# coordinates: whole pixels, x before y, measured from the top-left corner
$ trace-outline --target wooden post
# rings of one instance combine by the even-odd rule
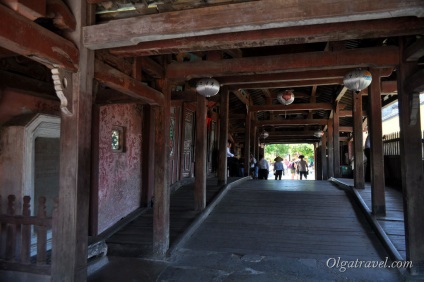
[[[420,275],[424,275],[424,226],[422,216],[424,213],[424,183],[423,176],[422,149],[419,101],[414,96],[420,94],[412,92],[412,93],[405,91],[408,86],[407,79],[417,71],[418,67],[416,62],[405,63],[405,51],[403,39],[401,41],[400,56],[401,62],[398,68],[398,91],[399,113],[400,135],[400,151],[403,193],[406,242],[406,260],[413,261],[414,267],[410,269],[411,274]],[[418,107],[418,112],[413,113],[414,107]]]
[[[363,138],[362,119],[362,96],[361,92],[359,93],[354,93],[353,100],[353,132],[354,142],[353,140],[354,146],[354,187],[358,189],[365,189],[364,168]]]
[[[322,146],[317,146],[315,150],[315,154],[314,156],[315,162],[314,166],[315,170],[315,179],[318,180],[322,180]]]
[[[254,151],[251,151],[251,114],[248,109],[247,111],[246,118],[246,128],[245,135],[244,158],[245,156],[244,163],[245,175],[250,175],[250,154],[254,154]]]
[[[195,210],[199,211],[203,210],[206,206],[206,151],[207,147],[206,144],[207,140],[206,111],[206,98],[198,93],[197,98],[196,123],[195,160],[195,177],[194,206]]]
[[[143,117],[143,141],[142,148],[143,160],[145,164],[155,163],[155,121],[154,123],[155,118],[154,111],[151,106],[147,105],[143,109],[144,114]],[[154,187],[154,170],[148,165],[142,165],[142,196],[142,205],[150,208],[153,195]]]
[[[339,118],[340,104],[341,103],[337,102],[336,103],[333,114],[333,123],[334,143],[333,147],[334,153],[333,151],[334,160],[334,164],[333,162],[334,168],[334,177],[339,178],[337,177],[341,177],[340,168],[340,135],[339,128],[340,120]]]
[[[384,165],[382,134],[381,94],[380,81],[380,69],[371,69],[370,71],[372,75],[372,82],[369,88],[369,94],[368,96],[370,109],[369,126],[370,141],[371,169],[371,182],[372,210],[374,215],[386,215],[385,192]]]
[[[31,225],[26,224],[22,224],[22,233],[21,254],[21,262],[24,264],[29,264],[30,262],[31,239]],[[23,201],[23,205],[22,216],[25,220],[26,219],[30,218],[31,213],[30,208],[30,203],[31,199],[30,196],[24,196]]]
[[[168,82],[165,82],[165,86],[163,88],[163,93],[165,97],[164,104],[159,107],[155,107],[155,118],[154,120],[156,124],[155,131],[155,145],[154,196],[153,223],[153,254],[161,258],[165,254],[169,247],[169,215],[170,201],[169,178],[169,165],[168,161],[169,153],[170,104],[170,97],[171,91]]]
[[[45,226],[38,226],[36,227],[37,233],[37,264],[42,265],[46,264],[47,256],[46,250],[47,242],[47,227]],[[40,197],[38,203],[38,212],[37,216],[40,221],[45,219],[46,217],[46,198],[44,197]]]
[[[228,140],[229,106],[229,93],[228,89],[224,87],[220,92],[220,128],[219,147],[219,151],[218,174],[218,185],[223,185],[227,184],[227,160],[226,151]]]
[[[16,255],[16,224],[12,223],[11,223],[7,225],[6,250],[6,260],[9,261],[15,261]],[[15,202],[16,198],[15,195],[9,195],[8,198],[8,202],[7,215],[14,216],[15,214]]]
[[[328,142],[328,177],[334,177],[334,135],[333,124],[333,120],[331,117],[328,121],[327,130],[328,130],[328,134],[327,138]]]
[[[325,131],[321,139],[322,146],[321,147],[321,160],[322,176],[322,180],[327,180],[328,178],[328,170],[327,151],[327,139],[328,131],[326,134]]]
[[[63,113],[61,119],[60,158],[59,201],[60,205],[58,211],[58,223],[53,228],[53,237],[57,236],[52,249],[52,258],[51,281],[87,281],[87,256],[90,180],[91,162],[91,128],[94,58],[94,53],[83,46],[82,39],[82,27],[91,24],[94,18],[95,6],[86,4],[86,1],[69,1],[68,6],[76,18],[77,26],[76,31],[68,35],[73,41],[79,50],[79,67],[77,72],[72,75],[72,83],[67,82],[72,91],[72,96],[68,102],[72,111],[71,115]]]

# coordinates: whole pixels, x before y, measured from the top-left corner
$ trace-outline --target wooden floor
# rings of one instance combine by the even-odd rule
[[[290,180],[279,181],[271,180],[250,180],[229,190],[224,198],[183,247],[187,249],[217,252],[228,252],[240,254],[273,255],[301,258],[327,259],[331,257],[356,260],[380,260],[386,257],[386,252],[357,206],[350,200],[345,191],[339,189],[327,181],[312,181]]]
[[[402,193],[397,189],[390,187],[385,187],[386,203],[386,216],[377,216],[376,219],[402,258],[402,259],[406,259],[405,230],[404,217]],[[359,194],[370,211],[372,210],[371,191],[371,183],[365,183],[365,189],[355,189]],[[337,179],[340,181],[348,185],[353,187],[354,185],[353,179]]]
[[[153,210],[150,210],[138,217],[112,236],[106,240],[109,255],[136,257],[148,257],[152,255],[153,235]],[[194,183],[181,187],[171,195],[170,208],[170,244],[172,245],[184,232],[194,220],[199,213],[194,210]],[[208,205],[224,186],[217,186],[217,178],[207,178],[207,203]],[[240,178],[228,178],[228,184]]]

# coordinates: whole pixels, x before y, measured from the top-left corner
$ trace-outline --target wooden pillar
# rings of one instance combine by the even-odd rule
[[[337,101],[334,109],[333,122],[334,142],[334,149],[333,147],[334,153],[333,151],[334,157],[334,161],[333,166],[334,164],[334,177],[339,178],[337,177],[341,177],[340,168],[340,140],[339,123],[340,125],[339,113],[340,105]]]
[[[258,146],[259,146],[257,134],[257,127],[255,124],[252,129],[252,136],[254,151],[254,157],[255,157],[258,162],[259,160],[258,161],[259,154],[259,150]]]
[[[363,138],[362,119],[362,96],[361,92],[359,93],[353,93],[353,107],[352,111],[353,121],[353,134],[354,142],[353,140],[354,148],[354,187],[358,189],[365,189],[364,168]]]
[[[51,277],[51,281],[87,281],[87,258],[88,230],[91,159],[91,137],[94,63],[94,53],[83,46],[82,41],[82,27],[92,23],[90,19],[94,19],[94,5],[87,5],[85,1],[71,1],[67,4],[76,18],[77,26],[76,31],[69,34],[69,38],[73,41],[79,50],[79,67],[77,72],[69,75],[72,81],[67,80],[70,95],[67,108],[71,114],[62,114],[61,119],[59,190],[58,223],[53,226],[53,239]]]
[[[218,185],[223,185],[227,184],[227,160],[226,151],[228,140],[228,134],[229,112],[229,91],[225,86],[220,92],[220,128],[219,149],[219,153],[218,176]]]
[[[254,154],[254,151],[251,151],[251,114],[249,110],[247,110],[246,119],[246,123],[245,128],[246,126],[245,137],[245,145],[244,149],[245,149],[244,155],[245,155],[244,163],[245,175],[249,175],[250,165],[250,154]]]
[[[322,167],[321,162],[322,158],[321,156],[322,150],[322,146],[319,146],[319,143],[316,147],[314,144],[315,149],[314,160],[314,167],[315,179],[318,180],[322,180]]]
[[[322,143],[321,150],[321,162],[322,176],[322,180],[327,180],[328,178],[328,171],[327,152],[327,137],[328,133],[324,132],[324,133],[321,139],[321,145]]]
[[[381,93],[380,80],[380,69],[371,69],[370,71],[372,75],[372,82],[369,88],[369,95],[368,95],[370,111],[369,126],[370,142],[371,150],[370,148],[371,162],[371,183],[372,209],[373,215],[385,215],[386,211],[385,196],[384,162],[383,150],[382,133]]]
[[[334,177],[334,135],[333,124],[333,120],[331,117],[328,121],[327,129],[328,131],[328,137],[327,135],[328,141],[328,177]]]
[[[155,119],[155,115],[154,111],[150,105],[145,105],[143,111],[143,141],[142,145],[143,163],[148,164],[155,163],[155,122],[153,122]],[[154,189],[154,169],[147,165],[142,165],[142,205],[150,207]]]
[[[206,98],[203,96],[198,94],[197,97],[196,122],[195,161],[195,177],[194,206],[195,210],[199,211],[203,210],[206,206],[206,169],[207,171],[206,162],[206,150],[207,148],[206,143],[207,138],[206,113],[207,106],[206,105]]]
[[[405,60],[405,50],[402,40],[400,52],[401,63],[397,69],[398,81],[399,122],[400,126],[400,151],[403,193],[406,242],[406,260],[413,261],[414,267],[410,269],[411,274],[418,275],[424,275],[424,226],[422,218],[424,211],[424,188],[423,172],[421,130],[419,100],[419,93],[409,90],[408,86],[412,84],[410,78],[418,69],[417,62],[411,62],[407,63]]]
[[[155,131],[155,148],[154,183],[154,196],[153,219],[153,254],[156,256],[161,257],[165,254],[169,247],[169,214],[170,200],[169,177],[169,165],[168,161],[169,153],[170,114],[170,97],[171,91],[168,83],[166,80],[163,88],[164,102],[160,107],[154,107],[155,118],[152,122],[156,122]]]

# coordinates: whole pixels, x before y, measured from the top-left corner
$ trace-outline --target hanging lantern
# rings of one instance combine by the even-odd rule
[[[204,78],[200,80],[199,80],[196,85],[196,91],[201,95],[206,97],[210,97],[215,95],[219,92],[220,86],[218,81],[212,78]]]
[[[317,130],[319,131],[315,131],[314,134],[315,137],[320,138],[324,135],[324,132],[321,130]]]
[[[269,137],[269,133],[267,131],[263,130],[260,135],[260,138],[266,139],[265,138]]]
[[[293,93],[293,90],[285,90],[284,92],[277,95],[277,99],[281,104],[288,105],[294,102],[295,97]]]
[[[343,82],[346,88],[355,92],[358,93],[362,90],[366,88],[370,85],[372,80],[372,76],[370,72],[366,70],[357,69],[349,73],[344,77]]]

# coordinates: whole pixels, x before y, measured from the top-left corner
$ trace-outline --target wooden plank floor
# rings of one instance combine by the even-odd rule
[[[143,257],[148,257],[152,255],[153,237],[153,209],[141,215],[124,227],[122,229],[106,240],[108,247],[108,254],[118,256]],[[194,210],[194,184],[193,183],[181,187],[171,195],[170,208],[170,245],[189,227],[199,213]],[[217,185],[217,178],[207,178],[207,203],[208,205],[223,187]],[[238,178],[228,178],[228,183],[240,179]]]
[[[406,259],[405,231],[402,192],[392,187],[385,187],[386,203],[386,215],[376,217],[378,222],[381,226],[403,259]],[[370,183],[365,183],[365,189],[357,189],[360,195],[366,204],[369,210],[372,210],[371,189]],[[339,179],[337,180],[353,187],[354,184],[353,179]]]
[[[228,252],[240,254],[273,255],[301,258],[327,259],[331,257],[342,257],[342,259],[381,260],[387,256],[383,247],[357,207],[353,204],[344,191],[340,190],[327,181],[306,181],[294,180],[276,181],[250,180],[229,190],[224,198],[189,240],[183,247],[187,249],[217,252]]]

